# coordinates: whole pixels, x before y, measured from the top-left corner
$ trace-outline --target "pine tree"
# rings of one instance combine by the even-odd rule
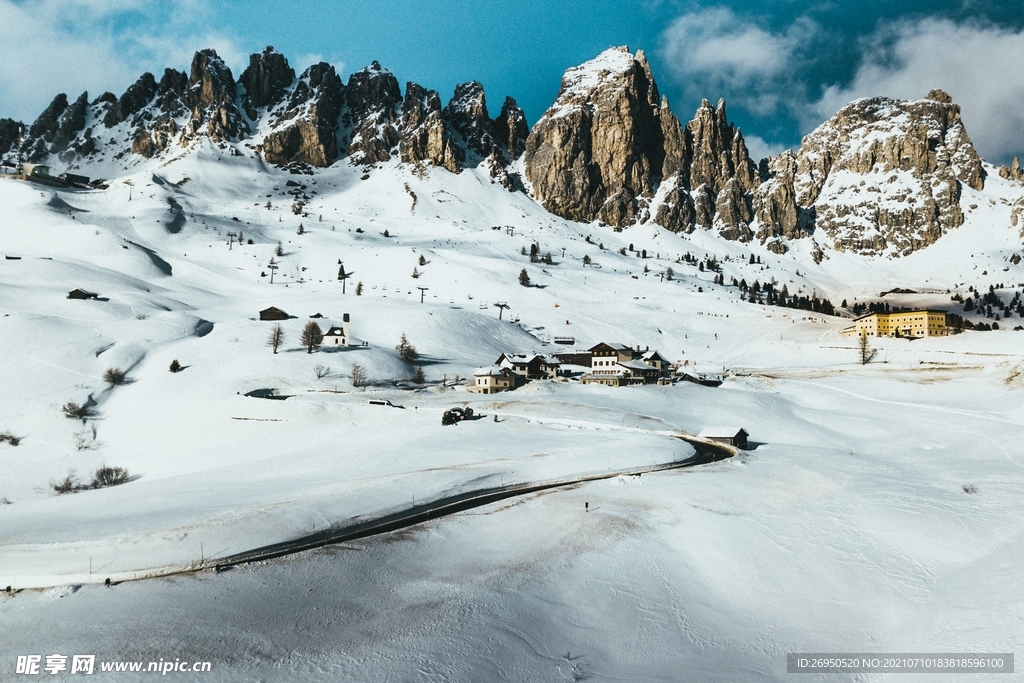
[[[422,385],[426,383],[426,379],[425,374],[421,366],[417,366],[412,381],[417,384]]]
[[[418,353],[415,348],[407,339],[407,338],[404,332],[401,336],[400,343],[396,346],[400,359],[407,364],[414,364],[419,358]]]
[[[317,348],[323,343],[323,332],[319,325],[314,321],[309,321],[304,327],[300,337],[300,343],[307,348],[307,353],[311,354],[315,348]]]
[[[862,333],[859,337],[858,344],[859,355],[861,364],[867,364],[871,359],[873,355],[873,350],[872,350],[866,333]]]
[[[521,271],[518,277],[518,281],[521,286],[528,287],[530,286],[531,282],[530,278],[525,268],[521,270]]]
[[[411,275],[412,278],[417,279],[420,277],[420,273],[416,267],[414,267],[414,269]]]
[[[421,266],[425,266],[427,262],[426,261],[425,256],[421,254],[418,260],[418,264]]]
[[[584,266],[590,265],[592,262],[591,256],[590,258],[589,255],[584,255],[582,260]]]
[[[355,291],[356,296],[361,296],[363,291],[363,284],[360,280],[357,284]]]
[[[274,252],[276,256],[281,257],[284,255],[284,251],[282,242],[279,241],[276,247]]]
[[[273,349],[274,354],[277,354],[279,348],[284,342],[284,335],[283,330],[280,324],[276,324],[272,330],[268,339],[267,344],[269,346]]]
[[[665,279],[669,281],[673,280],[675,274],[673,269],[670,267],[666,269]]]

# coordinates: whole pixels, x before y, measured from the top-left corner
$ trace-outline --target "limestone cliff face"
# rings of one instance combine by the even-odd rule
[[[286,58],[269,45],[263,52],[251,55],[249,65],[242,74],[239,83],[245,88],[241,100],[243,108],[250,119],[256,120],[260,109],[278,104],[285,98],[287,90],[295,80],[295,72],[290,66]]]
[[[262,147],[264,157],[271,163],[282,165],[298,163],[319,167],[329,166],[337,159],[339,152],[337,136],[339,128],[339,120],[344,102],[344,86],[331,65],[322,62],[308,68],[299,79],[286,103],[272,112],[273,131],[265,137]]]
[[[188,111],[183,102],[188,80],[187,74],[168,68],[158,84],[150,85],[152,77],[145,74],[107,111],[103,119],[108,128],[128,120],[134,130],[132,134],[132,153],[148,157],[153,157],[169,148],[180,130],[177,119],[186,116]]]
[[[353,162],[359,164],[371,164],[387,161],[400,140],[396,122],[402,98],[397,80],[393,74],[374,61],[371,65],[351,75],[345,91],[347,109],[343,116],[343,125],[349,129],[350,142],[347,151]]]
[[[531,183],[534,197],[553,213],[576,220],[589,221],[599,218],[618,226],[626,225],[636,213],[637,197],[651,198],[662,176],[665,163],[662,122],[662,104],[648,64],[642,52],[633,55],[625,48],[614,48],[605,51],[593,60],[566,72],[556,102],[535,125],[527,140],[524,162],[526,179]],[[680,163],[674,158],[669,166]]]
[[[267,162],[301,173],[343,161],[372,168],[399,155],[400,162],[437,167],[456,174],[468,167],[481,166],[493,181],[514,192],[523,190],[522,180],[508,167],[523,154],[529,131],[525,116],[512,97],[505,99],[498,117],[490,119],[483,87],[475,80],[458,85],[451,100],[443,108],[438,93],[410,82],[404,97],[393,74],[376,62],[352,74],[345,85],[329,63],[313,64],[297,78],[287,59],[270,46],[252,56],[238,81],[213,49],[195,53],[189,73],[167,69],[159,80],[147,71],[119,97],[108,91],[89,104],[86,93],[71,103],[65,93],[57,96],[31,126],[0,118],[0,155],[11,161],[18,150],[19,130],[25,129],[24,155],[27,161],[62,160],[77,168],[89,155],[110,153],[116,162],[130,153],[151,158],[206,137],[223,148],[240,144],[262,155]]]
[[[249,132],[249,127],[236,104],[236,84],[231,71],[213,49],[208,49],[195,53],[187,88],[183,100],[192,115],[183,133],[187,140],[203,133],[215,141],[221,141],[237,139]]]
[[[1014,156],[1013,160],[1010,166],[1003,166],[999,168],[999,175],[1006,179],[1018,180],[1019,181],[1024,180],[1024,170],[1021,166],[1018,156]]]
[[[796,203],[794,184],[798,163],[796,153],[788,150],[765,162],[764,175],[765,179],[754,193],[752,205],[758,228],[755,239],[777,253],[785,253],[789,249],[781,238],[788,240],[797,239],[805,235],[800,229],[800,211]]]
[[[463,148],[480,158],[486,158],[496,151],[499,147],[494,131],[493,123],[489,116],[483,86],[478,82],[473,81],[457,85],[453,96],[444,110],[444,117],[461,138]]]
[[[464,160],[464,152],[454,141],[448,125],[443,118],[439,94],[433,90],[427,90],[418,84],[410,82],[407,86],[402,109],[402,128],[399,148],[401,161],[405,163],[427,163],[444,168],[454,173],[461,172],[461,165]]]
[[[720,100],[714,109],[707,100],[703,100],[693,119],[686,127],[692,144],[692,159],[689,170],[690,182],[693,186],[704,184],[717,194],[732,179],[743,193],[751,192],[760,183],[753,164],[750,160],[742,134],[728,122],[724,100]]]
[[[515,99],[511,97],[506,97],[501,110],[498,116],[493,123],[495,135],[502,149],[508,156],[509,160],[516,160],[524,153],[529,132],[527,120],[523,111],[517,104]]]
[[[834,249],[868,253],[908,254],[933,243],[943,234],[963,224],[963,214],[959,205],[962,185],[981,190],[985,173],[960,118],[960,109],[945,93],[933,90],[925,100],[907,101],[878,98],[856,100],[804,138],[798,154],[798,168],[794,183],[797,205],[815,208],[815,226],[831,239]]]
[[[786,252],[788,243],[818,231],[836,249],[895,256],[923,248],[964,221],[960,203],[963,188],[982,189],[985,172],[961,121],[959,108],[943,91],[933,91],[922,101],[902,101],[878,98],[853,102],[805,138],[800,150],[764,160],[759,169],[750,157],[742,133],[728,121],[724,100],[713,106],[705,99],[690,122],[682,127],[659,93],[644,56],[618,47],[566,72],[556,101],[530,133],[523,166],[534,197],[555,214],[581,221],[599,220],[622,228],[652,216],[655,223],[675,232],[688,232],[696,227],[716,231],[722,238],[741,241],[757,240],[776,252]],[[1004,177],[1024,176],[1018,164],[1002,171]]]

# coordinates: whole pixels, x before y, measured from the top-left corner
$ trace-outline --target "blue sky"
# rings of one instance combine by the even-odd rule
[[[649,54],[659,86],[681,119],[688,119],[702,98],[726,98],[731,118],[742,127],[756,155],[788,147],[850,99],[863,96],[921,97],[934,86],[948,90],[962,106],[969,133],[986,159],[1002,163],[1024,149],[1024,0],[807,2],[800,0],[693,2],[673,0],[482,0],[474,3],[443,0],[341,0],[333,2],[263,0],[208,2],[201,0],[0,0],[0,45],[25,47],[7,51],[0,63],[0,115],[32,120],[57,92],[119,93],[145,70],[159,72],[165,65],[187,70],[193,50],[214,46],[238,75],[250,53],[274,44],[298,70],[323,58],[347,74],[377,59],[403,83],[413,80],[449,96],[458,82],[475,79],[484,83],[494,115],[506,93],[516,97],[533,123],[555,97],[562,72],[610,46],[624,44]]]

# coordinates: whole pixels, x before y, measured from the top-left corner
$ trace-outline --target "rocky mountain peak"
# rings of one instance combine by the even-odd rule
[[[371,65],[351,75],[345,90],[347,110],[343,116],[343,123],[350,131],[350,143],[347,151],[355,163],[370,164],[388,160],[391,156],[391,150],[398,144],[399,136],[395,123],[402,98],[397,79],[391,72],[383,68],[376,60]]]
[[[495,118],[493,123],[495,136],[499,144],[508,155],[509,160],[518,159],[525,150],[527,138],[529,134],[529,128],[524,112],[517,104],[515,98],[506,97],[499,115]]]
[[[282,165],[297,163],[320,167],[330,166],[337,158],[339,153],[337,137],[339,122],[345,99],[344,86],[332,65],[322,62],[311,66],[300,76],[285,105],[276,111],[271,121],[275,128],[264,138],[261,148],[265,158],[271,163]],[[277,82],[281,83],[287,74],[281,70]],[[283,99],[286,93],[282,92],[277,98]],[[272,106],[273,97],[266,106]]]
[[[494,135],[493,124],[488,113],[483,85],[476,81],[470,81],[456,86],[454,94],[444,111],[444,116],[462,138],[466,147],[480,157],[485,157],[491,154],[498,146]]]
[[[639,208],[637,197],[651,198],[662,175],[665,152],[661,116],[660,97],[643,54],[633,55],[624,47],[607,49],[595,58],[566,72],[556,101],[535,125],[528,138],[525,153],[525,169],[535,197],[554,213],[573,219],[587,221],[597,219],[621,226],[631,222]]]
[[[690,186],[706,185],[717,193],[731,178],[736,178],[739,187],[745,192],[750,192],[758,185],[758,179],[754,165],[749,157],[742,134],[729,123],[724,99],[720,99],[714,109],[705,98],[687,126],[687,131],[692,142],[692,158],[690,170]]]
[[[249,65],[242,74],[240,82],[244,89],[242,105],[250,119],[256,120],[259,108],[272,106],[280,102],[295,79],[295,73],[284,56],[269,45],[264,51],[250,55]]]
[[[959,204],[962,184],[981,191],[985,172],[960,118],[960,109],[943,91],[932,91],[926,99],[913,101],[873,98],[854,101],[805,137],[798,155],[798,172],[794,183],[798,205],[816,208],[816,225],[832,238],[834,247],[868,253],[907,254],[931,243],[964,221]]]
[[[413,82],[408,82],[406,88],[406,94],[403,102],[401,138],[399,148],[401,162],[410,164],[426,163],[445,168],[454,173],[460,172],[464,156],[463,150],[454,142],[448,123],[444,120],[439,94],[434,90],[429,90]]]
[[[1024,180],[1024,170],[1021,166],[1018,156],[1014,156],[1013,160],[1010,166],[1003,166],[999,168],[999,175],[1004,178],[1015,180]]]
[[[248,131],[248,127],[235,103],[237,94],[236,83],[230,69],[213,49],[206,49],[195,53],[188,83],[184,96],[184,102],[191,112],[191,118],[187,131],[190,137],[196,136],[205,124],[207,136],[216,141],[235,139]]]

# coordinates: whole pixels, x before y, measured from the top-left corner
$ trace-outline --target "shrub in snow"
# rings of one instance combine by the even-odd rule
[[[67,402],[62,408],[63,414],[70,419],[85,419],[91,415],[91,411],[89,407],[80,405],[75,402]]]
[[[528,287],[531,283],[530,278],[525,268],[521,270],[521,271],[518,277],[518,281],[521,286]]]
[[[120,485],[128,482],[130,478],[127,470],[120,467],[111,467],[103,466],[95,471],[91,487],[94,488],[100,488]]]
[[[108,368],[105,372],[103,376],[104,381],[113,386],[121,385],[125,384],[127,380],[127,376],[125,371],[118,368]]]
[[[80,481],[76,476],[74,470],[70,470],[64,479],[55,481],[51,480],[50,487],[59,495],[74,492],[82,488]]]
[[[972,494],[977,493],[977,487],[972,484],[966,484],[961,487],[963,491],[968,494]]]
[[[320,364],[316,364],[313,369],[316,379],[322,379],[328,376],[331,372],[331,368],[327,366]]]
[[[178,360],[174,359],[171,363],[169,367],[170,372],[177,373],[181,371],[182,367]]]
[[[8,431],[6,432],[0,433],[0,443],[8,443],[12,446],[18,446],[20,443],[20,437],[15,436],[12,432]]]

